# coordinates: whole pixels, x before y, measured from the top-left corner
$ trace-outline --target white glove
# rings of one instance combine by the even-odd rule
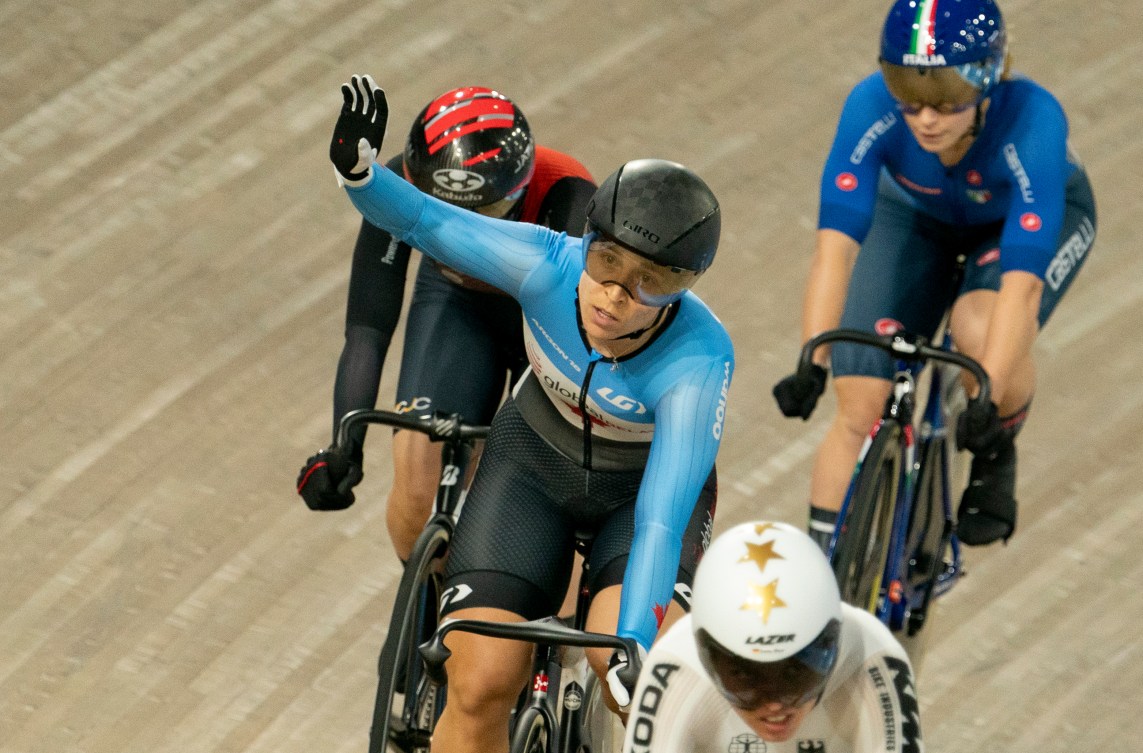
[[[609,663],[609,669],[607,675],[607,684],[613,698],[622,711],[627,712],[630,706],[637,677],[630,678],[630,688],[620,677],[620,672],[627,674],[629,662],[626,651],[617,649],[613,654]],[[638,664],[640,668],[647,655],[647,650],[638,644]]]

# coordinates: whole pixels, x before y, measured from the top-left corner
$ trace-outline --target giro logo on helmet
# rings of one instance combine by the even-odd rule
[[[458,193],[468,193],[480,189],[485,183],[485,179],[477,173],[454,168],[438,169],[433,174],[433,179],[436,184],[447,191]]]
[[[659,243],[661,239],[659,235],[654,233],[648,229],[639,225],[633,223],[628,220],[623,220],[622,225],[623,227],[636,233],[647,239],[651,242],[657,244]]]

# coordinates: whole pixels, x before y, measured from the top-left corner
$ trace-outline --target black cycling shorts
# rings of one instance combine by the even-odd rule
[[[436,410],[459,414],[469,423],[488,424],[504,397],[506,385],[522,374],[527,365],[523,344],[521,311],[518,303],[508,295],[473,290],[451,283],[428,259],[422,259],[409,308],[395,406],[397,412],[431,413]]]
[[[622,582],[634,534],[635,503],[644,471],[589,471],[555,450],[530,428],[511,399],[498,412],[455,532],[446,569],[442,612],[473,607],[493,607],[507,610],[530,620],[556,614],[570,584],[577,530],[594,534],[584,581],[591,594]],[[674,597],[687,610],[695,566],[709,542],[716,499],[716,475],[713,469],[703,488],[684,535]]]

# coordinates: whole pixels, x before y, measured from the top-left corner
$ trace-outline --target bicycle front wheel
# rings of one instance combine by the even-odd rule
[[[589,669],[585,680],[584,699],[582,712],[579,718],[580,728],[580,745],[576,753],[619,753],[622,747],[622,729],[618,723],[618,718],[606,706],[603,696],[603,687],[597,676]]]
[[[832,565],[843,601],[875,614],[881,594],[890,533],[901,477],[901,456],[899,450],[901,427],[894,423],[884,423],[873,438],[853,482],[852,493],[845,518],[838,523],[838,540],[834,549]]]
[[[390,744],[404,753],[428,752],[430,736],[444,704],[444,688],[434,686],[426,679],[418,647],[435,630],[439,614],[440,585],[451,531],[442,525],[432,525],[422,532],[406,565],[394,604],[388,632],[378,660],[378,683],[370,735],[369,753],[386,753]]]
[[[513,731],[510,748],[510,753],[550,753],[551,729],[547,718],[540,709],[533,706],[526,709],[518,718]]]

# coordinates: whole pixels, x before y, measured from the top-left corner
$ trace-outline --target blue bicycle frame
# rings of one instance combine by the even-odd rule
[[[977,362],[944,346],[930,346],[921,338],[904,334],[881,336],[853,330],[829,330],[805,343],[799,368],[808,368],[814,348],[828,342],[845,341],[878,347],[897,359],[897,373],[882,416],[865,441],[839,514],[839,524],[831,538],[828,551],[831,562],[837,567],[838,543],[844,535],[867,536],[862,546],[876,554],[874,562],[880,561],[880,577],[870,590],[868,603],[855,604],[875,614],[894,631],[906,629],[911,636],[921,629],[932,599],[948,591],[963,572],[960,543],[955,537],[950,476],[953,445],[946,419],[945,399],[948,375],[938,368],[930,368],[930,385],[919,424],[914,425],[918,378],[928,360],[946,363],[971,371],[982,388],[977,399],[989,399],[990,391],[987,376]],[[894,431],[900,427],[892,447],[880,449],[898,454],[896,491],[889,511],[873,510],[869,514],[891,515],[886,531],[878,532],[878,520],[871,520],[862,530],[849,534],[842,522],[850,520],[854,492],[877,436],[883,430]]]

